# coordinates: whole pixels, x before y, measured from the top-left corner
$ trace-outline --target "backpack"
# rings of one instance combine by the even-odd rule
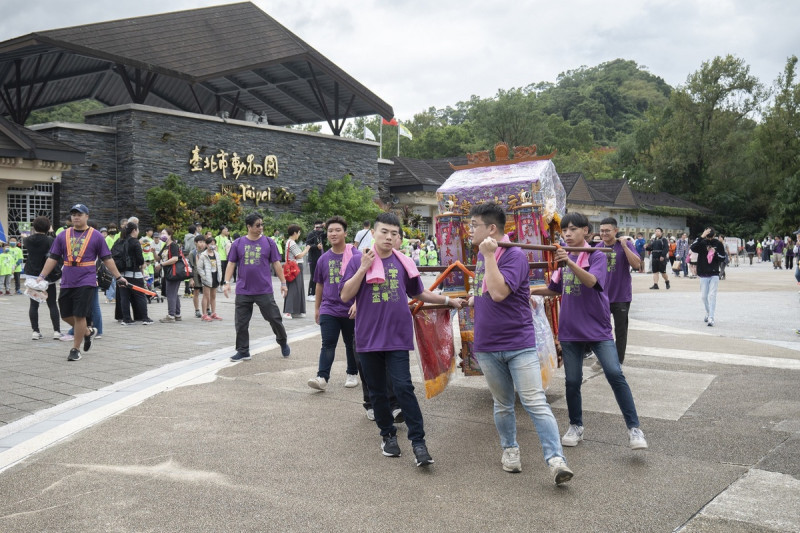
[[[126,271],[132,271],[133,267],[132,261],[128,253],[127,238],[125,239],[119,238],[113,245],[111,250],[112,258],[119,272],[122,273]]]
[[[114,278],[109,270],[102,261],[98,259],[96,265],[96,271],[97,283],[101,290],[108,290],[110,287]]]

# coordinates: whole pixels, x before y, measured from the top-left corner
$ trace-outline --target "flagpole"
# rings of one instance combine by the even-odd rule
[[[398,120],[397,125],[397,157],[399,157],[400,147],[400,124]]]
[[[379,122],[380,125],[379,134],[380,145],[379,150],[379,158],[383,159],[382,158],[382,129],[383,119],[381,116],[381,120]]]

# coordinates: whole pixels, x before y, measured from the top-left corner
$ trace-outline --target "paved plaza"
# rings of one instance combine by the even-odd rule
[[[583,392],[585,440],[564,453],[576,477],[564,487],[553,486],[532,423],[518,404],[517,416],[524,471],[508,475],[500,466],[501,451],[492,417],[492,401],[482,377],[458,377],[441,395],[429,400],[420,397],[429,448],[436,462],[428,469],[415,468],[404,425],[399,424],[400,459],[381,456],[378,428],[364,416],[360,388],[344,389],[344,349],[340,346],[328,390],[321,393],[307,387],[306,381],[315,375],[320,341],[312,316],[286,322],[293,355],[283,359],[267,324],[255,312],[251,328],[254,360],[233,364],[233,300],[218,299],[222,322],[202,323],[193,317],[191,300],[183,299],[183,323],[122,327],[113,320],[113,306],[103,304],[104,335],[79,362],[67,363],[68,343],[51,340],[46,313],[40,313],[43,340],[31,341],[25,296],[0,297],[0,342],[0,531],[546,531],[739,532],[800,531],[800,335],[800,295],[792,273],[759,264],[728,269],[728,279],[721,282],[715,328],[705,327],[698,280],[673,279],[671,290],[648,290],[653,276],[635,274],[628,352],[624,367],[650,447],[646,452],[629,450],[624,424],[604,375],[591,372],[586,361]],[[568,425],[562,371],[547,392],[562,433]],[[165,314],[166,304],[153,303],[149,314],[156,320]],[[418,394],[423,390],[416,364],[411,363]]]

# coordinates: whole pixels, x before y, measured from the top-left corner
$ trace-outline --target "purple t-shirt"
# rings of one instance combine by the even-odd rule
[[[322,299],[320,307],[320,313],[337,317],[349,317],[349,310],[353,303],[354,299],[344,303],[339,296],[339,286],[342,279],[341,269],[341,265],[343,254],[335,254],[332,249],[324,253],[319,259],[316,266],[313,282],[322,284],[323,288],[322,293]],[[351,261],[359,265],[361,260],[361,253],[354,248]]]
[[[356,345],[358,353],[367,352],[403,350],[413,350],[413,323],[407,299],[420,294],[425,290],[420,277],[410,278],[399,260],[393,254],[386,259],[374,258],[383,262],[385,281],[381,284],[368,284],[365,277],[356,295],[357,311],[355,321],[355,333]],[[340,292],[346,281],[353,277],[360,266],[360,261],[351,260],[339,287]]]
[[[68,231],[63,231],[57,235],[50,249],[50,253],[63,257],[65,262],[62,271],[61,288],[96,287],[97,283],[95,262],[98,258],[105,259],[110,257],[111,253],[101,233],[96,230],[92,231],[83,256],[80,260],[81,263],[92,263],[88,266],[70,266],[67,261],[67,253],[68,245],[73,252],[73,258],[77,261],[77,254],[88,235],[88,229],[82,232],[70,230],[73,236],[69,244],[66,239]]]
[[[238,267],[236,289],[236,294],[249,295],[273,294],[271,264],[280,261],[281,257],[277,249],[275,242],[263,236],[254,241],[245,236],[238,238],[232,244],[228,256],[228,263],[236,263]]]
[[[630,271],[630,264],[620,242],[618,241],[612,246],[613,252],[606,254],[607,260],[607,270],[608,274],[604,290],[610,303],[625,302],[632,302],[632,281]],[[626,239],[626,245],[630,250],[638,255],[634,244],[630,241]],[[596,247],[605,247],[605,243],[601,242]]]
[[[562,298],[558,337],[560,341],[567,341],[590,342],[608,340],[613,340],[610,316],[610,305],[606,294],[603,289],[607,282],[608,274],[605,253],[595,252],[589,255],[589,265],[588,272],[594,275],[597,279],[597,283],[592,287],[588,287],[582,284],[569,267],[563,267],[561,279],[558,284],[551,282],[548,287],[552,291],[562,293]],[[572,260],[577,262],[577,256],[569,255]]]
[[[474,350],[481,352],[513,351],[536,346],[535,332],[529,300],[529,269],[527,257],[520,248],[507,248],[498,260],[498,268],[511,292],[502,302],[494,302],[488,291],[483,293],[483,282],[485,274],[484,255],[478,253],[473,287],[475,316],[474,335]]]

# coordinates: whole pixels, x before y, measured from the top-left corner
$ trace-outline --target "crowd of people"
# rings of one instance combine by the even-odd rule
[[[685,232],[676,239],[657,228],[650,241],[620,234],[616,219],[603,219],[596,234],[584,214],[568,213],[561,221],[561,244],[586,251],[557,250],[555,259],[563,266],[553,272],[548,285],[530,286],[527,258],[519,248],[497,246],[510,238],[504,234],[506,217],[499,205],[489,202],[475,206],[470,213],[470,238],[478,250],[475,279],[468,300],[429,291],[422,284],[419,267],[439,264],[432,236],[425,241],[406,238],[396,214],[384,213],[358,231],[352,244],[346,242],[348,222],[340,216],[317,222],[304,240],[297,224],[266,238],[262,216],[253,212],[245,218],[246,234],[231,236],[223,225],[216,235],[196,223],[190,226],[181,244],[170,226],[157,234],[149,227],[142,236],[135,216],[99,229],[89,222],[89,208],[79,203],[70,209],[70,223],[54,232],[47,217],[38,217],[23,244],[28,254],[25,262],[15,238],[0,257],[7,295],[11,278],[16,281],[15,291],[20,294],[19,273],[45,287],[54,338],[72,342],[67,361],[78,361],[103,334],[100,289],[115,306],[115,318],[122,326],[151,325],[147,304],[166,298],[168,311],[160,323],[182,322],[180,287],[194,303],[195,317],[204,322],[222,321],[216,309],[218,291],[229,299],[235,281],[235,351],[231,361],[251,360],[249,330],[254,303],[271,327],[284,358],[292,354],[283,321],[306,316],[306,302],[313,302],[315,322],[320,326],[321,340],[318,369],[307,385],[320,392],[327,389],[340,335],[346,348],[346,388],[361,386],[366,417],[376,423],[381,439],[381,452],[388,457],[401,457],[396,424],[405,422],[417,467],[434,463],[425,440],[424,420],[411,381],[409,356],[414,338],[408,298],[457,309],[466,306],[474,307],[474,350],[494,400],[494,419],[502,450],[501,465],[506,472],[520,472],[523,464],[516,436],[515,393],[535,425],[544,458],[556,484],[566,483],[573,477],[562,448],[577,446],[584,438],[581,391],[586,353],[595,353],[593,371],[605,373],[625,423],[630,449],[640,450],[648,447],[623,369],[632,292],[631,276],[649,262],[656,290],[661,276],[669,290],[668,269],[678,277],[699,277],[706,324],[714,327],[717,288],[732,251],[710,226],[690,243]],[[562,437],[543,389],[530,306],[540,303],[538,297],[561,295],[559,338],[563,353],[569,426]],[[779,258],[791,269],[787,247],[797,254],[797,245],[790,238],[747,242],[744,252]],[[30,299],[32,340],[42,339],[38,315],[40,300]],[[278,278],[284,307],[280,311],[274,297],[273,276]],[[61,333],[61,320],[73,327],[68,333]],[[310,273],[307,288],[304,273],[305,263]]]

